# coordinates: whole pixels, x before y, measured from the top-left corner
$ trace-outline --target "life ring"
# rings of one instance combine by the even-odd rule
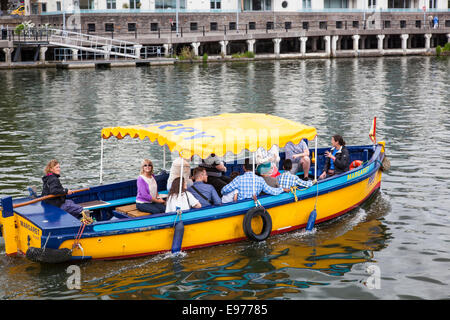
[[[360,166],[361,164],[362,166],[363,161],[359,160],[354,160],[350,165],[349,170],[352,170]]]
[[[243,222],[243,229],[245,234],[250,240],[257,241],[263,241],[268,238],[271,232],[272,226],[272,221],[270,215],[263,207],[259,206],[251,209],[245,214]],[[263,225],[261,233],[257,234],[253,231],[251,223],[253,218],[257,216],[260,216],[263,222]]]

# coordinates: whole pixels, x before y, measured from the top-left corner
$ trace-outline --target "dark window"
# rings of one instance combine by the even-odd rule
[[[251,30],[255,30],[256,28],[256,23],[254,22],[249,22],[249,29]]]
[[[327,22],[325,21],[320,21],[319,24],[319,29],[327,29]]]
[[[415,23],[415,27],[417,28],[421,28],[421,20],[416,20]]]
[[[303,22],[302,24],[302,28],[306,30],[310,29],[309,28],[309,22]]]
[[[177,27],[175,22],[174,21],[171,25],[171,31],[176,31]]]
[[[384,23],[384,28],[390,28],[391,26],[391,22],[389,20],[385,20]]]
[[[236,30],[236,22],[229,22],[229,30]]]
[[[96,24],[94,23],[89,23],[87,24],[88,30],[88,32],[95,32],[96,30]]]
[[[450,20],[446,20],[445,22],[445,26],[446,28],[450,28]],[[449,4],[450,6],[450,3]]]
[[[216,31],[218,30],[218,26],[217,22],[211,22],[210,25],[210,30],[212,31]]]
[[[285,8],[288,6],[288,2],[287,1],[283,1],[282,3],[282,7]]]
[[[136,23],[128,23],[128,30],[129,32],[133,32],[136,31]]]
[[[193,31],[197,31],[198,29],[198,23],[196,22],[191,22],[190,25],[190,30]]]
[[[355,29],[359,28],[359,21],[353,21],[352,24],[353,28],[357,28]]]
[[[343,25],[342,21],[336,21],[336,29],[342,29]]]
[[[290,22],[285,22],[285,29],[288,30],[286,29],[291,29],[292,27],[292,23]]]
[[[112,23],[106,23],[105,26],[105,31],[108,32],[113,32],[114,30],[114,24]]]
[[[151,23],[150,26],[150,30],[153,31],[158,31],[158,23]]]
[[[266,23],[266,29],[269,30],[274,29],[274,23],[270,21]]]
[[[405,20],[401,20],[400,23],[400,28],[406,28],[406,21]]]

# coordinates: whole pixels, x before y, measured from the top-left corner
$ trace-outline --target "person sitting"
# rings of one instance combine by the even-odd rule
[[[284,172],[280,175],[277,177],[279,184],[282,188],[290,188],[295,186],[304,187],[309,187],[313,185],[313,183],[311,180],[305,181],[301,179],[296,175],[295,175],[290,172],[292,168],[292,162],[290,159],[286,159],[283,164],[283,166]]]
[[[194,168],[193,174],[194,182],[192,186],[188,188],[188,191],[193,194],[195,198],[199,201],[202,207],[206,207],[210,205],[221,205],[222,203],[220,198],[217,193],[215,189],[212,185],[206,183],[208,178],[205,168],[201,167]]]
[[[165,212],[174,212],[178,210],[176,209],[181,209],[183,211],[189,210],[192,208],[201,208],[200,202],[187,190],[187,186],[186,179],[178,177],[173,180],[168,196]],[[182,186],[181,195],[179,194],[180,188],[180,183]]]
[[[201,167],[205,168],[208,176],[207,183],[212,185],[216,190],[219,196],[222,196],[221,191],[222,188],[232,180],[229,177],[224,175],[227,170],[222,160],[213,153],[205,159],[202,159]]]
[[[253,198],[253,195],[259,195],[262,191],[267,194],[273,195],[277,195],[282,193],[284,191],[289,193],[290,189],[274,188],[268,185],[262,177],[256,175],[253,171],[252,165],[247,158],[243,167],[244,170],[244,174],[237,177],[228,184],[222,188],[222,194],[226,194],[238,189],[238,200],[251,199]]]
[[[301,170],[299,169],[303,169],[303,180],[308,180],[309,169],[311,165],[310,154],[309,149],[304,140],[302,139],[298,144],[294,144],[291,142],[288,143],[285,148],[286,159],[290,159],[292,161],[292,165],[291,174],[295,174]]]
[[[238,191],[237,189],[233,191],[222,196],[222,204],[232,202],[236,202],[237,200],[238,195]],[[232,180],[239,176],[239,172],[235,171],[233,171],[232,173],[231,171],[230,177]]]
[[[151,213],[153,214],[165,212],[165,201],[159,198],[158,191],[157,192],[158,187],[156,181],[154,177],[154,171],[153,164],[149,159],[144,159],[141,164],[140,174],[137,179],[137,186],[136,207],[139,211]]]
[[[280,174],[278,168],[279,163],[280,159],[279,153],[279,149],[277,145],[273,145],[267,152],[263,147],[258,148],[256,152],[256,164],[259,168],[260,165],[270,163],[272,168],[271,171],[271,175],[272,177],[276,177]]]
[[[83,216],[83,211],[88,216],[90,216],[88,211],[84,211],[82,207],[70,199],[66,199],[66,195],[70,195],[74,192],[72,190],[64,188],[61,183],[59,179],[61,174],[61,170],[59,162],[55,158],[49,161],[44,169],[45,176],[42,177],[43,187],[41,196],[54,195],[60,195],[62,196],[46,199],[42,202],[56,206],[67,212],[76,218],[80,220]]]
[[[322,174],[318,178],[322,179],[348,171],[350,158],[348,149],[345,146],[345,142],[341,135],[334,135],[331,139],[332,149],[331,147],[331,152],[327,151],[325,153],[326,160]]]
[[[167,190],[170,190],[172,182],[175,178],[180,177],[181,173],[181,162],[183,159],[183,174],[184,180],[185,178],[187,182],[187,186],[190,187],[193,183],[193,182],[190,178],[190,163],[186,160],[180,157],[178,157],[178,158],[174,160],[172,164],[167,182]]]
[[[257,171],[257,172],[265,181],[269,186],[276,188],[280,187],[277,178],[273,177],[272,175],[274,168],[270,162],[266,162],[258,166]]]

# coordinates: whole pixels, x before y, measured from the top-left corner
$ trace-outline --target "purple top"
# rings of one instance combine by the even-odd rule
[[[152,202],[152,196],[151,196],[148,183],[140,176],[137,179],[137,192],[136,201],[139,202]]]

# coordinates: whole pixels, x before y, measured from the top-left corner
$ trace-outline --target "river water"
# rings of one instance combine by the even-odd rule
[[[368,134],[373,116],[377,116],[377,139],[386,141],[387,155],[391,162],[391,170],[383,175],[381,189],[372,199],[343,217],[319,227],[312,233],[300,231],[272,237],[261,243],[242,242],[185,252],[177,255],[167,254],[121,261],[91,261],[78,264],[81,270],[81,288],[69,289],[67,265],[42,266],[23,259],[5,257],[3,241],[0,248],[0,299],[315,299],[450,299],[450,219],[448,215],[450,180],[450,109],[450,60],[433,57],[386,57],[379,58],[200,64],[101,70],[24,70],[0,71],[0,195],[26,196],[26,186],[35,185],[40,192],[42,171],[48,159],[56,158],[61,161],[63,185],[74,189],[99,184],[100,130],[104,127],[183,119],[229,112],[262,112],[292,119],[318,128],[319,146],[328,146],[331,134],[341,133],[348,144],[370,144]],[[113,182],[137,177],[142,157],[150,157],[159,169],[163,164],[160,148],[148,142],[125,138],[121,141],[110,139],[105,142],[104,182]]]

